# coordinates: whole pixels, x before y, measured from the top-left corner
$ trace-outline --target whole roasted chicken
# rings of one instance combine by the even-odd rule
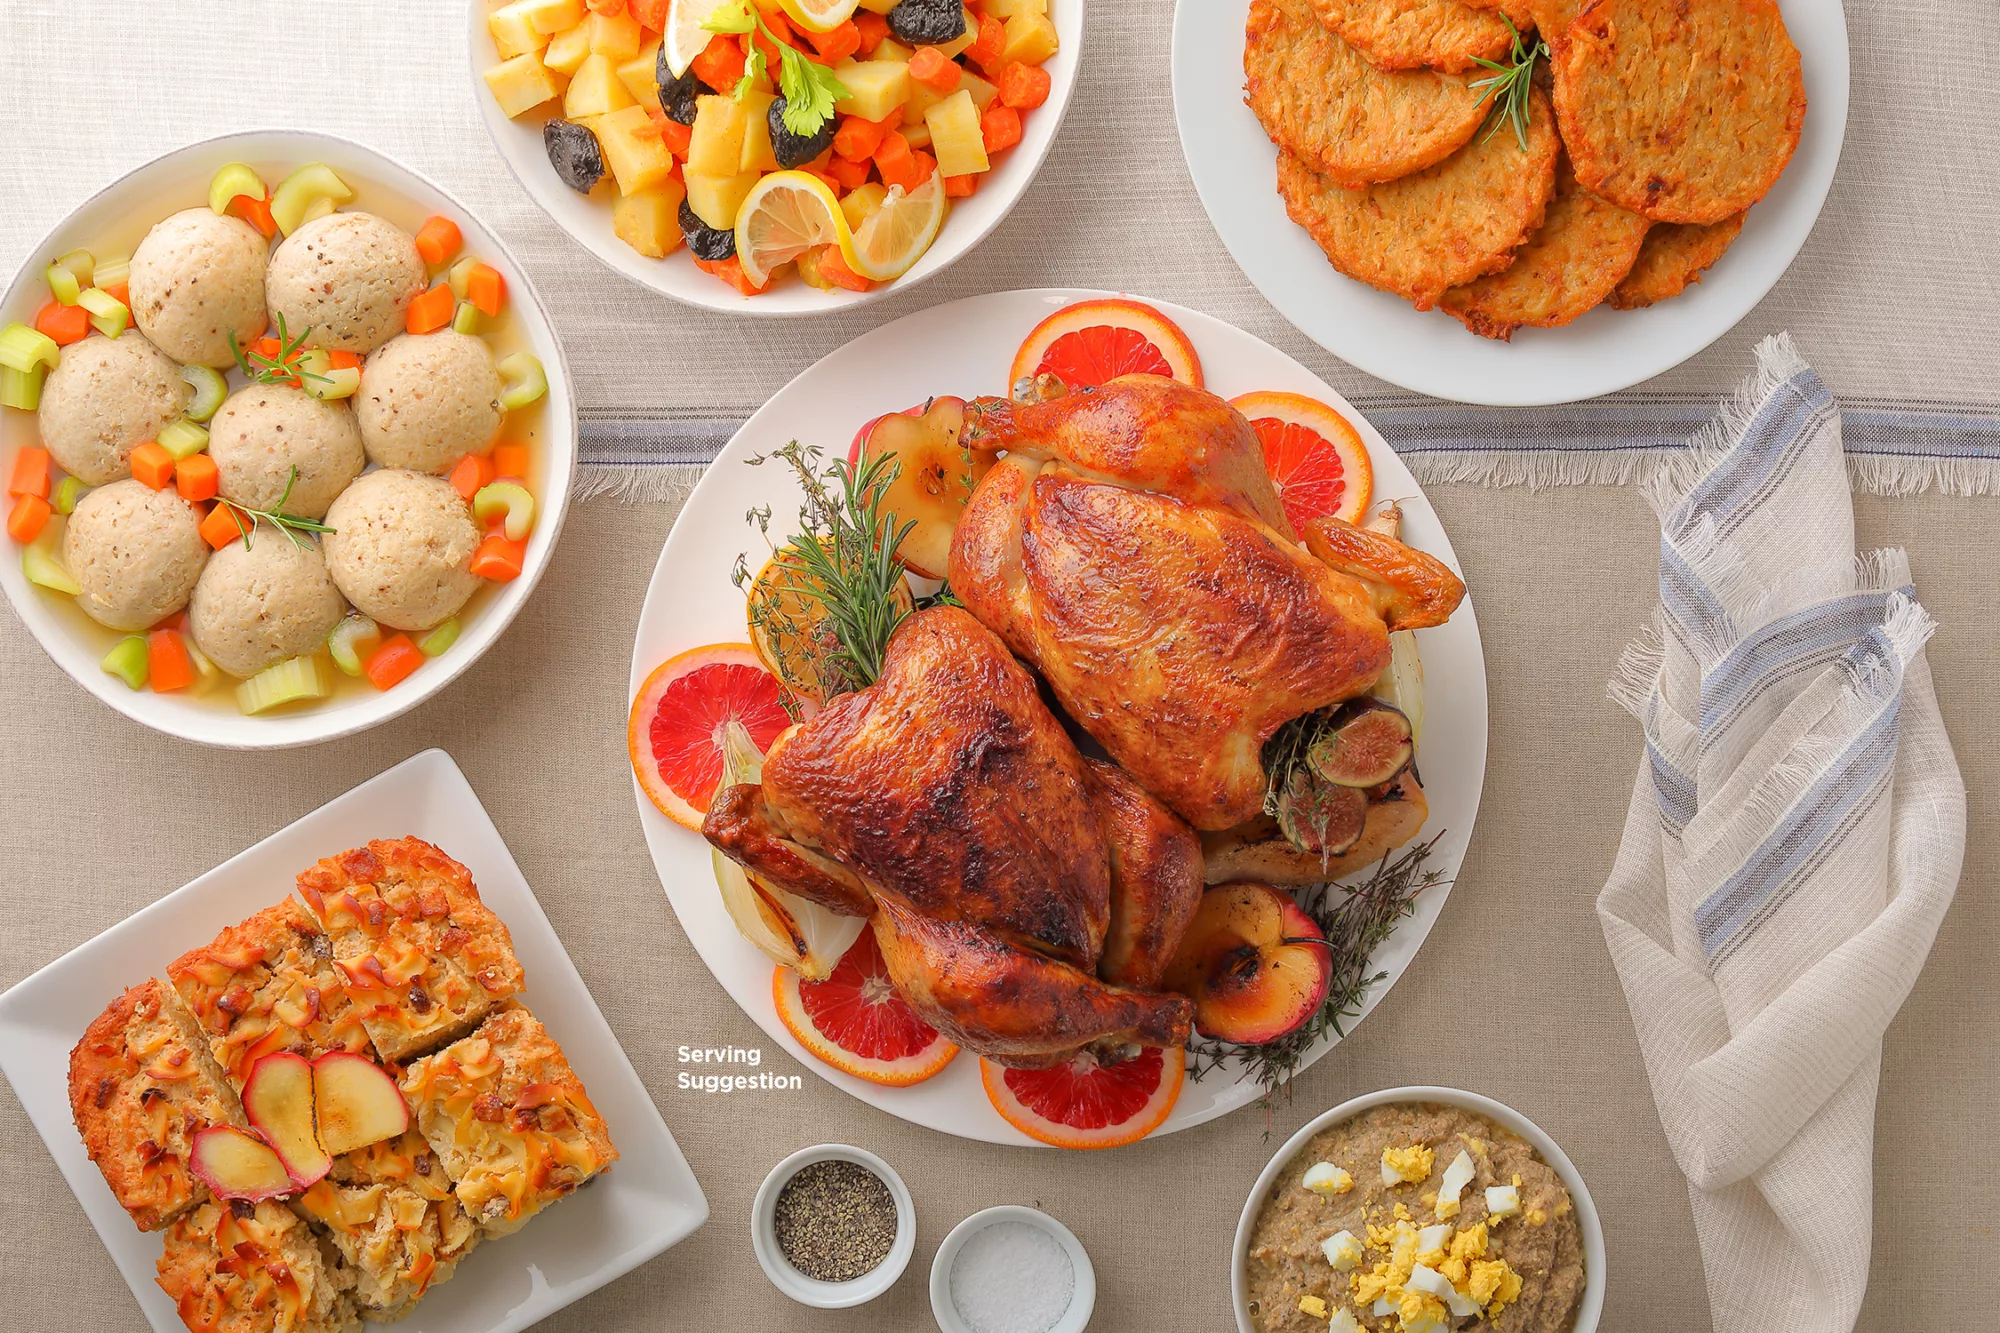
[[[1390,537],[1327,517],[1294,532],[1265,465],[1260,441],[1243,416],[1211,393],[1156,376],[1131,376],[1036,403],[981,398],[969,406],[964,442],[981,462],[1000,454],[971,497],[952,542],[949,583],[968,610],[1041,673],[1059,704],[1138,784],[1199,830],[1230,829],[1259,814],[1267,792],[1262,748],[1284,722],[1364,694],[1390,662],[1389,632],[1441,624],[1463,597],[1463,583],[1439,561]]]
[[[913,614],[894,632],[876,684],[838,697],[773,743],[760,782],[722,791],[702,827],[706,838],[754,876],[841,913],[868,916],[895,985],[919,1016],[963,1047],[1004,1064],[1030,1067],[1060,1062],[1087,1046],[1179,1046],[1187,1039],[1192,1005],[1185,997],[1153,991],[1191,918],[1202,889],[1201,848],[1191,829],[1112,765],[1085,760],[1040,697],[1033,679],[998,638],[963,610],[943,606]]]

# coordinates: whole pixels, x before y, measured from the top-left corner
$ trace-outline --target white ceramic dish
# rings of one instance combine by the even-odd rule
[[[1048,11],[1060,39],[1059,52],[1044,65],[1052,80],[1047,102],[1023,116],[1023,138],[994,165],[972,197],[956,200],[932,246],[903,277],[863,293],[844,291],[822,292],[793,279],[755,297],[746,297],[695,266],[684,245],[659,260],[643,256],[613,235],[610,199],[616,185],[600,185],[592,196],[579,195],[560,180],[546,157],[542,127],[546,117],[535,111],[509,121],[488,91],[481,74],[501,59],[486,24],[488,0],[467,0],[470,89],[496,148],[529,195],[558,225],[604,264],[632,281],[688,305],[742,315],[774,317],[827,313],[865,305],[905,290],[944,270],[984,240],[1014,207],[1037,174],[1067,111],[1080,64],[1085,0],[1053,0]]]
[[[297,872],[322,857],[376,838],[412,835],[434,843],[470,868],[484,900],[508,926],[528,981],[523,999],[557,1039],[608,1125],[622,1157],[610,1171],[510,1236],[478,1248],[397,1327],[410,1333],[515,1333],[668,1249],[703,1224],[709,1210],[698,1183],[495,828],[459,769],[442,750],[429,750],[391,768],[113,927],[0,994],[0,1067],[156,1331],[182,1333],[182,1321],[155,1281],[161,1238],[136,1229],[84,1152],[67,1101],[68,1051],[107,1002],[223,928],[287,894]]]
[[[1559,1176],[1571,1195],[1583,1243],[1586,1287],[1570,1333],[1597,1333],[1606,1292],[1606,1248],[1600,1218],[1583,1178],[1567,1155],[1545,1131],[1519,1112],[1499,1101],[1463,1090],[1434,1086],[1410,1086],[1383,1090],[1350,1099],[1304,1125],[1271,1157],[1246,1201],[1236,1231],[1231,1260],[1232,1303],[1239,1333],[1258,1333],[1249,1312],[1246,1265],[1251,1234],[1266,1195],[1282,1168],[1315,1135],[1375,1106],[1409,1102],[1435,1102],[1459,1107],[1475,1112],[1521,1135]]]
[[[1068,1309],[1045,1333],[1083,1333],[1093,1312],[1096,1291],[1093,1265],[1080,1241],[1064,1224],[1040,1210],[1016,1205],[1000,1205],[977,1212],[954,1227],[936,1252],[931,1271],[929,1288],[932,1311],[941,1333],[978,1333],[959,1314],[952,1295],[951,1272],[958,1253],[970,1238],[995,1223],[1015,1221],[1037,1228],[1055,1240],[1070,1258],[1074,1275],[1074,1287]]]
[[[252,131],[205,140],[155,159],[105,187],[79,206],[26,255],[0,303],[0,323],[31,322],[46,296],[44,269],[56,256],[78,247],[129,251],[166,214],[205,202],[210,176],[226,162],[245,161],[271,182],[306,162],[325,161],[357,191],[351,208],[375,209],[412,228],[433,212],[458,222],[466,252],[479,255],[502,273],[522,339],[543,364],[550,385],[535,448],[537,516],[522,574],[510,583],[482,591],[462,618],[462,632],[452,648],[389,691],[343,691],[325,703],[263,716],[243,716],[228,702],[133,690],[99,666],[115,638],[25,579],[17,547],[10,541],[0,562],[0,586],[45,651],[83,688],[116,711],[159,731],[198,743],[232,749],[269,749],[308,745],[366,730],[415,707],[447,685],[492,646],[525,603],[547,566],[568,510],[576,452],[575,408],[562,347],[528,276],[495,233],[441,187],[376,151],[338,136],[304,131]],[[0,459],[38,439],[33,414],[0,409]]]
[[[1175,108],[1183,149],[1205,209],[1229,251],[1250,281],[1287,319],[1333,354],[1379,379],[1442,398],[1491,405],[1539,405],[1587,399],[1640,383],[1692,357],[1734,326],[1770,291],[1800,251],[1826,198],[1840,156],[1849,98],[1849,45],[1839,0],[1780,0],[1784,18],[1801,55],[1809,106],[1799,149],[1773,191],[1750,212],[1739,238],[1701,281],[1679,296],[1640,311],[1595,310],[1562,329],[1521,329],[1509,344],[1480,338],[1440,311],[1418,312],[1401,298],[1375,290],[1335,272],[1309,235],[1290,221],[1275,187],[1276,150],[1243,100],[1245,23],[1250,0],[1178,0],[1171,56]]]
[[[794,1152],[771,1170],[754,1196],[751,1213],[751,1232],[754,1251],[765,1274],[780,1291],[799,1304],[821,1309],[846,1309],[871,1301],[892,1287],[906,1269],[915,1247],[916,1223],[913,1199],[899,1174],[877,1155],[848,1145],[826,1144]],[[850,1281],[835,1283],[810,1278],[790,1265],[777,1243],[774,1222],[777,1199],[785,1184],[802,1168],[814,1162],[829,1160],[851,1161],[874,1173],[888,1188],[897,1210],[897,1229],[890,1253],[875,1269]]]
[[[779,467],[746,467],[743,460],[797,438],[843,452],[853,431],[867,419],[942,394],[1004,394],[1008,368],[1020,339],[1062,304],[1110,293],[1047,289],[990,294],[931,308],[869,332],[802,373],[749,420],[706,473],[674,525],[651,581],[636,638],[630,688],[634,694],[653,667],[673,654],[707,643],[744,641],[747,631],[743,599],[728,577],[738,552],[761,551],[760,540],[743,516],[753,505],[771,506],[775,541],[791,535],[800,495]],[[977,1059],[962,1055],[937,1076],[909,1088],[886,1088],[840,1072],[808,1054],[779,1022],[772,999],[772,964],[738,934],[719,900],[706,842],[658,813],[635,783],[635,794],[653,861],[680,923],[708,967],[745,1012],[805,1067],[855,1096],[902,1119],[962,1137],[1014,1145],[1034,1142],[997,1115],[982,1089]],[[1431,814],[1423,838],[1442,833],[1430,864],[1452,876],[1472,833],[1484,773],[1487,725],[1486,683],[1473,600],[1470,596],[1446,626],[1418,632],[1427,680],[1422,764]],[[1187,332],[1201,357],[1208,386],[1228,397],[1260,388],[1300,392],[1334,405],[1354,422],[1372,452],[1376,496],[1403,501],[1407,540],[1457,567],[1449,540],[1417,484],[1381,436],[1332,389],[1299,364],[1248,334],[1193,310],[1156,303]],[[1448,885],[1428,890],[1376,956],[1389,980],[1369,990],[1361,1012],[1364,1017],[1408,966],[1444,904]],[[1160,1134],[1196,1125],[1256,1100],[1258,1087],[1214,1075],[1187,1084]],[[1306,1056],[1307,1065],[1333,1046],[1331,1037]]]

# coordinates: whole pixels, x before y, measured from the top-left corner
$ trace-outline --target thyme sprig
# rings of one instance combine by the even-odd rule
[[[1512,37],[1512,48],[1504,63],[1475,56],[1476,63],[1495,72],[1468,85],[1480,91],[1475,105],[1492,98],[1493,104],[1481,142],[1489,141],[1504,123],[1512,124],[1520,149],[1527,151],[1533,72],[1537,60],[1550,54],[1550,47],[1538,34],[1532,46],[1527,43],[1519,29],[1503,14]]]
[[[1331,973],[1327,996],[1315,1014],[1296,1030],[1273,1041],[1256,1045],[1239,1045],[1197,1036],[1190,1039],[1188,1073],[1196,1080],[1234,1066],[1238,1081],[1253,1079],[1263,1088],[1260,1103],[1268,1113],[1290,1098],[1290,1082],[1307,1054],[1329,1033],[1345,1038],[1348,1022],[1358,1018],[1368,991],[1387,977],[1386,971],[1373,969],[1372,956],[1412,911],[1418,895],[1449,882],[1442,870],[1425,867],[1444,831],[1396,855],[1387,853],[1368,880],[1358,885],[1318,884],[1296,894],[1299,905],[1323,930],[1331,950]]]
[[[1302,850],[1326,847],[1337,809],[1324,790],[1325,785],[1311,769],[1307,759],[1317,742],[1339,729],[1341,705],[1335,705],[1287,720],[1266,742],[1261,755],[1267,781],[1262,811],[1278,822],[1287,839]],[[1300,831],[1311,834],[1309,841],[1301,841]]]
[[[338,531],[322,522],[287,512],[285,506],[297,480],[298,470],[295,464],[289,471],[285,487],[277,503],[269,509],[258,509],[218,496],[218,501],[234,521],[248,551],[256,525],[261,521],[274,526],[299,548],[307,550],[309,543],[298,534],[306,532],[324,534]]]
[[[277,318],[279,353],[273,357],[242,347],[233,331],[229,334],[228,341],[237,366],[251,382],[267,384],[292,384],[302,386],[305,379],[331,384],[330,377],[307,369],[298,362],[312,329],[310,325],[295,336],[289,335],[284,314],[278,313]]]

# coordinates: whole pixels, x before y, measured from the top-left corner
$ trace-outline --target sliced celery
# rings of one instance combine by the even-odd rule
[[[71,271],[59,264],[50,265],[46,272],[47,283],[55,300],[65,306],[76,306],[82,287],[78,279]]]
[[[465,255],[456,260],[448,269],[448,283],[455,297],[461,301],[468,299],[469,291],[468,285],[470,272],[480,261],[470,255]]]
[[[440,624],[425,637],[418,645],[425,657],[437,657],[449,650],[459,636],[461,626],[458,618],[453,617]]]
[[[461,299],[456,306],[451,326],[453,331],[465,335],[477,335],[479,326],[479,311],[470,301]]]
[[[91,325],[108,338],[118,338],[130,323],[130,310],[125,304],[101,288],[91,286],[80,294],[78,304],[89,312]]]
[[[228,394],[227,380],[217,371],[207,366],[189,365],[181,368],[180,377],[193,388],[193,395],[185,409],[185,416],[196,422],[207,422],[221,406]]]
[[[29,326],[19,323],[10,323],[0,330],[0,366],[25,373],[32,373],[38,368],[54,369],[59,363],[61,354],[59,347],[52,338]]]
[[[364,661],[379,647],[382,637],[380,627],[371,619],[357,613],[344,617],[329,634],[327,645],[335,664],[347,675],[359,678],[364,672]]]
[[[92,254],[88,250],[79,248],[63,255],[55,261],[55,265],[67,270],[77,281],[80,288],[104,284],[102,280],[95,277],[96,263]]]
[[[498,400],[503,410],[512,411],[528,406],[545,395],[548,386],[543,364],[532,355],[524,352],[517,352],[503,358],[496,364],[496,368],[508,385]]]
[[[104,672],[120,677],[133,691],[142,690],[148,679],[148,642],[146,636],[134,635],[123,639],[100,661]]]
[[[130,259],[127,258],[109,261],[101,261],[95,266],[92,284],[107,289],[129,282],[130,274]]]
[[[22,563],[23,574],[30,582],[53,591],[73,596],[81,592],[80,587],[61,560],[54,547],[44,538],[23,548]]]
[[[8,365],[0,365],[0,406],[31,412],[37,410],[42,384],[47,371],[41,367],[26,373]]]
[[[58,514],[67,516],[73,512],[76,504],[87,489],[75,476],[66,476],[57,487],[52,500],[52,506]]]
[[[209,441],[209,431],[183,418],[170,423],[157,432],[156,441],[178,461],[202,452],[207,448]]]
[[[193,694],[205,694],[222,681],[222,672],[192,641],[188,636],[183,636],[184,647],[197,673],[197,678],[193,686]]]
[[[266,188],[260,176],[249,166],[240,162],[231,162],[219,169],[211,179],[208,196],[208,205],[216,215],[226,215],[233,200],[240,196],[248,196],[260,201],[266,197]]]
[[[504,533],[509,541],[523,541],[532,529],[535,510],[534,497],[524,486],[515,481],[497,481],[488,484],[475,493],[472,504],[475,520],[483,526],[504,518]]]
[[[332,687],[315,656],[307,654],[276,664],[237,686],[236,695],[240,709],[246,714],[257,714],[292,702],[324,698],[330,694]]]
[[[310,163],[295,170],[271,192],[270,205],[273,217],[280,229],[288,236],[315,216],[322,216],[353,197],[353,192],[331,168],[322,163]],[[323,210],[315,215],[314,208]]]

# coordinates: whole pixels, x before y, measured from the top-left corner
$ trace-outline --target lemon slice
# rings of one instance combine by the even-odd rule
[[[723,0],[671,0],[663,40],[663,48],[671,72],[677,77],[686,73],[692,61],[704,51],[715,34],[701,26],[721,4]]]
[[[838,27],[849,19],[858,6],[859,0],[781,0],[782,8],[789,18],[813,31],[828,32]]]
[[[843,246],[843,256],[857,273],[875,281],[892,281],[908,271],[932,244],[949,209],[940,174],[934,171],[916,190],[905,195],[900,186],[892,187],[876,212],[869,217],[853,235],[851,246]]]
[[[767,174],[755,184],[739,209],[736,222],[736,250],[745,275],[755,285],[762,286],[774,268],[808,251],[831,244],[840,245],[844,253],[851,245],[847,223],[834,194],[824,182],[805,171],[789,170]]]

